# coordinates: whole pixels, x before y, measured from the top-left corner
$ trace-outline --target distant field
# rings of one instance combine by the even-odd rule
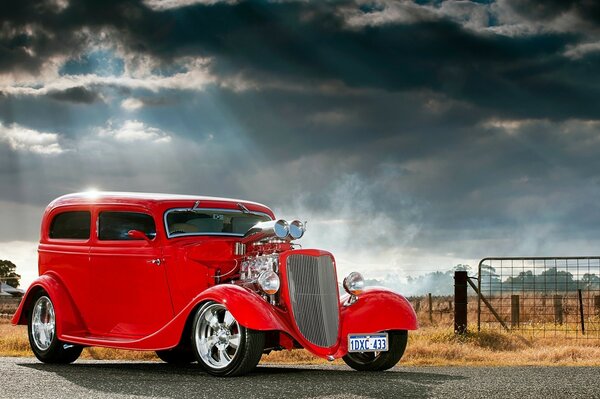
[[[578,341],[559,338],[529,339],[519,335],[494,331],[483,331],[479,334],[470,333],[463,337],[456,337],[450,328],[430,326],[409,334],[409,344],[401,363],[405,365],[523,365],[575,365],[600,366],[600,341]],[[30,350],[25,326],[12,326],[5,318],[0,323],[0,356],[33,356]],[[153,352],[127,351],[102,348],[85,348],[81,358],[98,359],[158,360]],[[316,357],[303,350],[276,352],[263,356],[263,362],[286,364],[316,364],[327,363],[327,361]],[[342,360],[336,360],[333,364],[342,364]]]

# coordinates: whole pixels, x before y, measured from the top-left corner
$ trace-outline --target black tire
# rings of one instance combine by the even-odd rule
[[[186,365],[196,361],[194,354],[191,348],[182,346],[178,346],[172,349],[156,351],[156,355],[163,361],[170,364],[175,365]]]
[[[251,372],[259,362],[264,349],[265,341],[265,332],[248,329],[238,324],[231,314],[224,305],[212,301],[206,303],[197,310],[192,323],[191,343],[195,357],[200,365],[209,373],[215,376],[227,377],[240,376]],[[211,345],[212,340],[217,341]]]
[[[389,343],[389,350],[386,352],[357,352],[349,353],[342,358],[346,364],[357,371],[383,371],[392,368],[399,362],[403,355],[407,345],[408,337],[407,331],[402,330],[400,331],[388,331]]]
[[[41,292],[33,299],[33,305],[30,310],[28,320],[28,336],[31,348],[36,358],[42,362],[56,364],[66,364],[71,363],[78,359],[83,349],[81,345],[74,345],[63,342],[58,339],[56,332],[56,317],[54,311],[54,306],[46,292]],[[40,336],[40,331],[44,329],[44,337]],[[46,329],[40,326],[47,325]],[[50,320],[54,322],[52,327]],[[49,339],[48,335],[52,336]]]

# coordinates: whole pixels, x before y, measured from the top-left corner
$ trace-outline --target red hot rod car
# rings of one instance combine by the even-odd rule
[[[334,256],[327,251],[302,248],[293,241],[302,237],[305,229],[302,222],[277,220],[270,208],[254,202],[208,197],[154,194],[104,192],[72,194],[60,197],[49,204],[43,216],[39,249],[39,277],[29,287],[13,319],[13,324],[27,324],[31,348],[38,359],[47,363],[69,363],[75,361],[85,346],[98,346],[136,350],[152,350],[167,363],[190,363],[196,361],[210,374],[224,376],[240,375],[252,371],[262,354],[275,350],[304,348],[316,355],[330,360],[341,358],[353,369],[380,371],[394,366],[402,357],[407,341],[407,331],[417,329],[416,315],[409,302],[402,296],[383,288],[365,288],[362,276],[355,272],[344,278],[343,286],[347,294],[340,298]]]

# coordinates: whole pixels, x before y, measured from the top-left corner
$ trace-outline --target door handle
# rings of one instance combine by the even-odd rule
[[[160,258],[156,258],[156,259],[149,260],[148,263],[151,263],[157,266],[160,266],[162,262]]]

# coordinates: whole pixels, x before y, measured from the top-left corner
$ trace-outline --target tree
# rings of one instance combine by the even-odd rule
[[[541,274],[542,281],[544,281],[544,286],[552,289],[553,288],[557,291],[564,291],[576,289],[576,282],[574,281],[572,273],[562,270],[558,270],[557,267],[551,267],[546,270],[544,270]]]
[[[496,273],[496,269],[490,265],[482,264],[479,278],[481,279],[481,286],[482,292],[486,291],[491,292],[500,291],[502,287],[502,283],[500,278],[498,274]]]
[[[600,279],[597,275],[593,274],[585,273],[582,278],[581,281],[589,289],[596,289],[596,290],[600,288]]]
[[[471,268],[470,265],[467,265],[459,264],[455,266],[454,266],[453,270],[456,271],[462,271],[471,272]]]
[[[15,272],[16,270],[16,265],[10,261],[6,260],[0,260],[0,281],[5,282],[9,285],[15,288],[18,288],[21,276]]]

